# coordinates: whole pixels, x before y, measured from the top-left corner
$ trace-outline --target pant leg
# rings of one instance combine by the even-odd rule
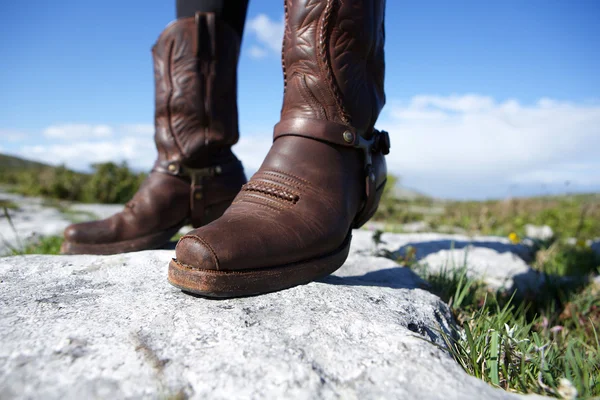
[[[245,23],[248,4],[249,0],[176,0],[176,14],[177,18],[193,17],[196,12],[211,12],[216,14],[219,18],[230,26],[242,37]]]

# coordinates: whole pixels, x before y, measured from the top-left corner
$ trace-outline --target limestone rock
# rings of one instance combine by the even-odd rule
[[[532,239],[536,239],[544,241],[552,239],[554,237],[554,233],[551,227],[546,225],[539,226],[528,224],[525,227],[525,235]]]
[[[406,256],[410,250],[415,256],[415,260],[422,264],[426,264],[431,271],[439,271],[444,268],[453,269],[465,266],[469,275],[483,279],[488,286],[494,289],[500,288],[525,290],[534,289],[539,286],[542,277],[527,264],[533,260],[534,253],[532,242],[526,241],[519,244],[513,244],[507,238],[490,236],[470,236],[451,234],[428,233],[408,234],[401,234],[385,233],[381,235],[382,243],[376,247],[372,239],[373,234],[366,231],[355,234],[355,240],[361,242],[360,247],[368,249],[375,253],[379,249],[391,253],[392,257],[400,258]]]
[[[448,308],[439,298],[420,288],[423,282],[409,269],[400,267],[391,260],[372,256],[367,233],[358,232],[348,262],[336,274],[317,282],[268,295],[228,300],[210,300],[185,294],[166,282],[167,263],[174,253],[168,249],[111,256],[20,256],[0,259],[0,398],[78,399],[83,398],[274,398],[327,399],[340,398],[457,399],[504,399],[519,398],[467,375],[444,350],[440,332],[451,333],[454,323]]]
[[[55,235],[60,235],[69,224],[75,221],[83,221],[100,218],[105,218],[123,209],[123,205],[83,204],[64,202],[52,202],[39,198],[23,196],[0,191],[0,199],[10,201],[18,205],[18,210],[8,210],[13,227],[9,224],[3,214],[0,217],[0,252],[0,256],[8,252],[10,247],[16,248],[39,237]]]
[[[23,196],[0,191],[0,200],[8,200],[15,203],[19,208],[15,210],[8,210],[12,225],[8,223],[0,209],[0,256],[7,254],[12,247],[18,249],[27,243],[45,236],[57,235],[62,236],[64,229],[73,222],[80,222],[106,218],[122,210],[124,206],[117,204],[87,204],[68,202],[52,202],[39,198]],[[185,226],[179,232],[184,234],[191,230],[191,226]]]
[[[43,200],[38,198],[27,198],[17,195],[2,193],[0,191],[0,199],[12,201],[20,208],[16,210],[11,209],[7,210],[13,226],[7,220],[1,209],[0,212],[0,256],[8,252],[10,248],[17,248],[22,244],[27,242],[38,236],[53,235],[58,232],[62,232],[69,222],[63,214],[58,209],[46,206]]]

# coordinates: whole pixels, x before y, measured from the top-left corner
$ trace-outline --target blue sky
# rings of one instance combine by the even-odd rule
[[[435,196],[454,198],[482,198],[555,192],[600,190],[600,32],[600,1],[584,0],[426,1],[387,0],[386,87],[388,102],[377,124],[391,132],[393,149],[388,159],[390,170],[401,177],[405,185]],[[153,78],[150,48],[166,24],[175,17],[174,1],[106,0],[99,2],[33,0],[25,2],[4,2],[0,16],[0,89],[0,151],[83,169],[91,162],[125,159],[137,169],[148,169],[155,155],[152,142]],[[252,0],[250,5],[239,70],[239,102],[242,139],[235,149],[251,172],[257,169],[269,146],[272,127],[278,120],[282,93],[282,78],[279,55],[283,15],[283,0]]]

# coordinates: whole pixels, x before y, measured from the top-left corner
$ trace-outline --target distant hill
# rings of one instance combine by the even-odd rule
[[[110,162],[91,165],[93,172],[89,173],[84,173],[71,170],[63,165],[55,166],[33,161],[10,155],[0,154],[0,183],[2,189],[28,196],[34,196],[64,200],[98,203],[124,203],[132,198],[142,182],[146,178],[146,174],[132,172],[124,162],[119,164]]]
[[[424,194],[413,189],[408,188],[400,185],[396,185],[392,192],[397,199],[406,200],[426,199],[430,199],[430,196]]]
[[[17,169],[22,170],[32,169],[53,168],[52,166],[42,163],[28,160],[18,157],[4,154],[0,154],[0,170],[4,171]]]

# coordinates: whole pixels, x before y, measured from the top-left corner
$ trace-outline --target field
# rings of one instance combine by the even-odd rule
[[[600,395],[600,285],[593,282],[600,272],[600,260],[590,245],[600,238],[600,194],[585,194],[530,198],[518,198],[477,202],[442,201],[423,197],[406,200],[395,198],[392,191],[387,190],[374,220],[381,231],[402,232],[408,224],[417,222],[430,231],[506,236],[516,244],[524,238],[527,224],[550,226],[554,233],[552,238],[535,241],[536,258],[531,267],[545,274],[544,286],[536,293],[513,293],[489,290],[483,283],[467,276],[465,268],[459,265],[433,274],[409,256],[394,260],[401,266],[413,269],[429,282],[431,290],[449,304],[462,330],[446,338],[450,353],[467,372],[495,386],[517,393],[535,393],[564,398],[588,398]],[[126,202],[145,176],[132,173],[125,165],[105,164],[94,166],[93,174],[80,174],[62,167],[54,168],[37,164],[2,169],[0,182],[11,190],[22,194],[91,202]],[[10,254],[58,254],[62,238],[48,237],[14,250]],[[3,202],[0,207],[15,208],[15,204]],[[374,232],[374,241],[378,239],[380,232]]]

